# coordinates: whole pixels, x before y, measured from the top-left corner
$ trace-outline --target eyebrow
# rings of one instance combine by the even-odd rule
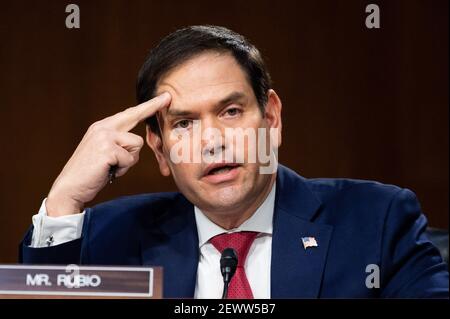
[[[227,105],[232,103],[237,102],[245,98],[246,96],[243,92],[235,91],[234,91],[221,100],[215,104],[214,109],[219,109]],[[166,117],[185,117],[194,115],[197,112],[193,112],[188,110],[180,110],[169,108],[166,113]]]
[[[242,92],[236,91],[234,91],[224,98],[217,103],[217,107],[221,107],[232,103],[235,102],[237,102],[241,100],[247,96]]]

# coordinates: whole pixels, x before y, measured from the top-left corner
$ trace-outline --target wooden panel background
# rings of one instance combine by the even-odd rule
[[[449,203],[448,194],[448,130],[448,1],[301,1],[233,0],[217,3],[210,1],[3,1],[0,8],[0,105],[2,148],[0,159],[0,262],[15,262],[17,258],[17,245],[56,177],[91,123],[134,104],[136,74],[147,52],[163,36],[180,27],[193,24],[216,24],[226,26],[247,36],[260,48],[267,60],[274,82],[274,87],[283,100],[284,138],[279,160],[307,177],[346,177],[377,180],[410,188],[416,192],[432,226],[447,228]],[[171,179],[160,176],[150,151],[147,147],[142,153],[140,162],[124,177],[101,192],[94,203],[123,195],[176,189]],[[365,6],[369,3],[379,4],[381,11],[381,30],[365,29]],[[81,28],[77,30],[65,28],[65,6],[72,2],[77,3],[81,10]],[[135,131],[143,134],[145,128],[142,124]]]

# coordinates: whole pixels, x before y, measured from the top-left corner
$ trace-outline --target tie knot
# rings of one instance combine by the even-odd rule
[[[210,239],[210,241],[217,250],[222,253],[224,249],[228,248],[232,248],[236,251],[238,259],[238,267],[243,267],[250,247],[258,234],[257,232],[243,231],[242,232],[228,233],[224,233],[216,236]]]

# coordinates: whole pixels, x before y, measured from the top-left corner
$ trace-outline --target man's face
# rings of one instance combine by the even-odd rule
[[[255,199],[269,189],[276,174],[260,174],[261,161],[259,161],[257,153],[262,144],[257,142],[261,134],[266,134],[265,148],[269,148],[270,139],[268,133],[270,127],[281,128],[280,110],[281,104],[274,91],[270,93],[266,111],[261,111],[251,86],[245,74],[232,55],[215,52],[209,52],[195,56],[171,71],[158,82],[157,93],[169,92],[172,98],[170,106],[162,110],[158,115],[162,136],[162,148],[155,147],[156,136],[149,131],[148,142],[156,154],[163,174],[168,175],[169,169],[173,176],[174,180],[180,191],[194,204],[203,210],[224,214],[251,206]],[[234,129],[253,130],[256,137],[256,143],[250,143],[248,139],[242,144],[236,142],[236,138],[226,138],[226,130]],[[190,145],[188,161],[175,161],[171,152],[180,142],[180,134]],[[212,139],[212,130],[220,133],[221,140]],[[249,152],[256,153],[256,160],[249,160]],[[201,161],[195,161],[195,153],[201,156]],[[233,155],[231,159],[224,156],[225,152]],[[195,133],[201,133],[201,138],[194,137]],[[265,128],[267,132],[258,131],[258,128]],[[204,156],[210,157],[206,161]]]

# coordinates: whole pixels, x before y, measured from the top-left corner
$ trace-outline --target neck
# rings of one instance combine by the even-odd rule
[[[238,227],[252,216],[256,211],[262,204],[266,199],[272,189],[274,183],[276,179],[276,174],[273,174],[270,181],[259,194],[256,198],[251,200],[243,205],[241,205],[235,210],[228,211],[227,214],[219,214],[209,211],[203,211],[204,214],[213,222],[219,226],[227,230],[233,229]]]

